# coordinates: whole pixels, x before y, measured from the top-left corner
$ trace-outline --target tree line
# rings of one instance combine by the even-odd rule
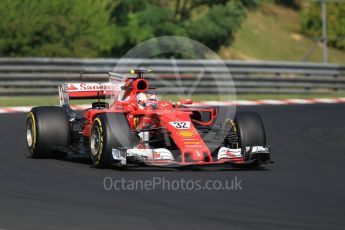
[[[234,40],[235,34],[240,27],[249,10],[257,7],[263,2],[259,0],[130,0],[1,0],[0,7],[0,56],[35,56],[58,57],[120,57],[137,44],[150,38],[170,35],[185,36],[198,41],[216,51],[222,46],[230,45]],[[316,15],[311,11],[305,17],[303,27],[308,34],[313,35],[318,32],[319,22]],[[276,0],[276,2],[298,7],[295,0],[282,1]],[[331,39],[330,44],[340,48],[344,48],[344,44]],[[331,11],[338,15],[343,15],[345,11],[335,8]],[[341,25],[337,26],[337,30],[344,31],[343,20]],[[330,23],[337,19],[333,18]]]
[[[122,55],[129,49],[141,42],[150,38],[165,35],[173,35],[186,36],[200,41],[216,51],[220,46],[229,44],[233,41],[235,33],[238,29],[246,14],[246,9],[257,5],[257,0],[150,0],[144,1],[138,0],[27,0],[2,0],[0,4],[0,56],[43,56],[52,57],[56,56],[91,57],[108,56],[117,57]]]

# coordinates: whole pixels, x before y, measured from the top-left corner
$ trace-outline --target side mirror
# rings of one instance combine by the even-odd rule
[[[183,99],[185,100],[181,100],[180,103],[181,104],[193,104],[193,100],[191,99]]]

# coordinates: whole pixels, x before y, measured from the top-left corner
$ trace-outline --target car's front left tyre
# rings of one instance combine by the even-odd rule
[[[90,156],[93,163],[95,167],[102,168],[106,168],[111,166],[112,156],[112,150],[115,149],[127,148],[133,146],[134,136],[131,131],[128,121],[125,115],[120,113],[103,113],[105,114],[100,114],[94,119],[93,124],[91,130],[91,135],[89,140],[90,146]]]

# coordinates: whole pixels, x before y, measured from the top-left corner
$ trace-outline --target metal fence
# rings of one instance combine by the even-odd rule
[[[200,94],[226,92],[235,86],[236,92],[240,94],[249,93],[328,93],[345,91],[345,66],[332,64],[281,62],[232,61],[200,60],[138,59],[126,60],[130,65],[120,65],[118,72],[123,73],[128,71],[130,67],[142,66],[151,69],[166,82],[170,82],[175,87],[167,87],[160,89],[168,93],[175,93],[187,90],[194,84],[201,71],[207,66],[208,70],[203,75],[194,93]],[[80,72],[90,71],[94,72],[81,80],[85,81],[93,80],[100,81],[107,81],[107,75],[97,73],[101,71],[112,71],[120,59],[85,59],[63,58],[0,58],[0,95],[4,96],[19,95],[57,95],[57,85],[67,81],[80,81]],[[162,82],[153,80],[153,86],[160,87]],[[231,78],[227,71],[231,72]],[[226,68],[221,64],[225,63]]]

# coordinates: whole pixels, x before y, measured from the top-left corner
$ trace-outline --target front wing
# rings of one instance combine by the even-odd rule
[[[159,149],[112,149],[112,161],[113,165],[118,166],[147,166],[166,167],[170,167],[203,166],[251,166],[272,163],[271,158],[271,148],[262,146],[253,146],[251,147],[247,147],[240,149],[229,149],[225,150],[224,147],[219,150],[217,158],[216,156],[210,161],[203,161],[183,162],[178,159],[174,159],[174,157],[169,154],[169,150],[161,148]],[[227,157],[224,155],[224,151],[228,151]]]

